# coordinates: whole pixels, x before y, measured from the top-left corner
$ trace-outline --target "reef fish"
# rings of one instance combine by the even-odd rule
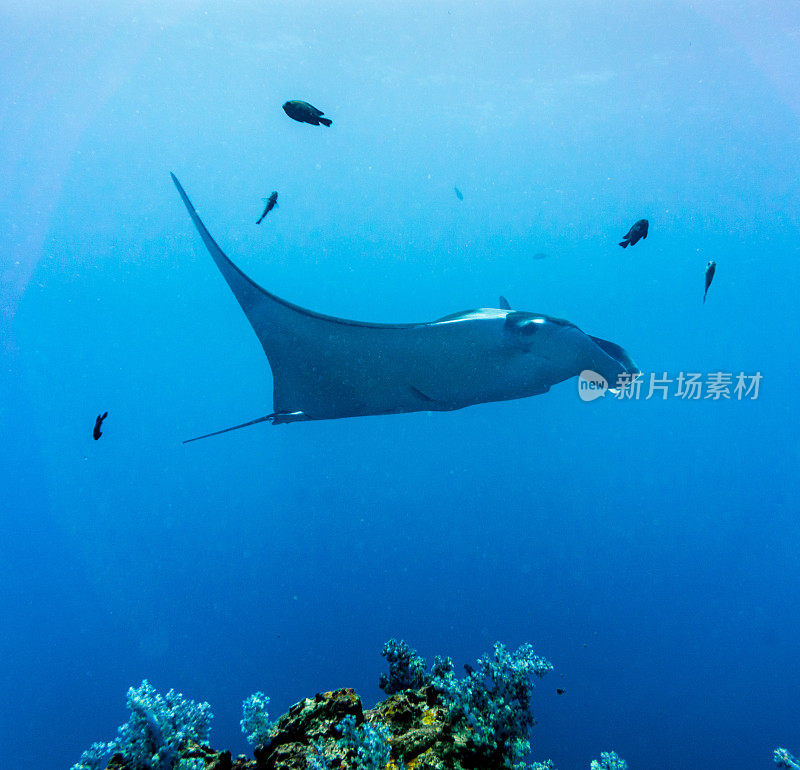
[[[264,210],[262,214],[258,220],[257,220],[256,224],[260,224],[266,216],[277,204],[277,199],[278,195],[277,191],[273,191],[270,196],[266,200],[266,205]]]
[[[623,238],[619,245],[625,248],[629,245],[634,245],[641,239],[646,239],[648,234],[649,224],[648,219],[641,219],[634,224]]]
[[[455,185],[454,189],[456,196],[457,197],[459,201],[463,201],[463,195],[459,188]]]
[[[574,323],[542,314],[501,308],[484,308],[451,314],[432,322],[389,324],[368,323],[328,316],[297,306],[266,291],[247,276],[226,256],[209,233],[176,177],[171,175],[199,235],[247,317],[269,361],[273,377],[273,412],[248,422],[198,437],[203,438],[265,421],[274,424],[373,415],[383,415],[422,411],[448,411],[482,403],[515,399],[546,393],[552,386],[589,369],[603,376],[609,383],[617,383],[622,375],[640,372],[626,351],[616,344],[584,333]]]
[[[102,435],[101,429],[103,422],[108,416],[108,412],[107,411],[97,416],[93,429],[92,435],[94,440],[98,440]]]
[[[282,108],[288,116],[296,121],[317,125],[331,126],[332,122],[329,118],[322,117],[324,113],[307,102],[299,100],[293,100],[285,102]]]
[[[705,303],[708,290],[713,280],[715,274],[716,268],[716,263],[713,261],[709,261],[706,268],[705,273],[705,289],[703,299],[703,303]]]

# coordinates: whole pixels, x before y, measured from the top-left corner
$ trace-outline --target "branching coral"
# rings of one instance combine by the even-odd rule
[[[785,768],[789,770],[800,770],[800,761],[790,754],[786,748],[779,748],[775,750],[773,755],[774,761],[779,768]]]
[[[590,770],[628,770],[628,763],[613,752],[601,752],[600,756],[600,760],[592,760],[590,766]]]
[[[107,755],[113,753],[121,753],[131,770],[187,770],[198,762],[181,760],[180,751],[190,740],[199,744],[208,743],[213,715],[209,703],[196,703],[171,689],[162,697],[146,679],[138,688],[129,688],[127,695],[127,706],[130,712],[129,720],[118,728],[116,740],[105,744],[95,742],[71,770],[96,770]]]
[[[336,746],[347,758],[351,766],[360,770],[382,770],[390,765],[391,757],[390,732],[384,725],[365,722],[358,726],[355,716],[349,715],[336,724],[336,730],[340,736],[336,742]],[[308,770],[331,770],[339,765],[332,762],[325,753],[322,742],[316,742],[312,748],[313,753],[308,757]],[[403,770],[404,764],[400,760],[394,767]]]
[[[515,653],[509,653],[503,644],[496,642],[492,652],[478,659],[478,667],[461,680],[455,678],[449,661],[438,660],[431,683],[441,694],[453,720],[465,722],[470,728],[473,742],[488,753],[499,753],[510,762],[517,763],[531,750],[527,735],[535,723],[532,710],[534,678],[540,678],[554,667],[548,660],[534,654],[531,645],[523,644]]]
[[[269,732],[273,724],[269,719],[267,708],[270,698],[260,691],[252,694],[242,702],[243,717],[240,723],[242,729],[249,743],[255,745],[267,745],[270,739]]]
[[[357,727],[355,716],[349,715],[339,723],[338,729],[341,733],[340,746],[354,755],[356,762],[355,766],[361,770],[383,770],[391,758],[391,747],[389,741],[389,731],[381,725],[371,724],[367,722]]]
[[[115,750],[116,742],[96,742],[91,745],[89,749],[83,752],[79,761],[71,767],[71,770],[101,770],[104,762],[107,758]]]
[[[383,673],[380,677],[379,686],[388,696],[406,689],[416,689],[424,685],[427,681],[426,662],[420,655],[403,640],[398,641],[392,638],[384,644],[381,654],[388,662],[390,668],[388,676]]]

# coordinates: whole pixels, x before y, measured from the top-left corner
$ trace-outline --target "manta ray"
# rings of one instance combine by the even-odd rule
[[[224,253],[209,233],[176,176],[170,175],[205,246],[248,319],[268,359],[273,375],[273,412],[248,422],[187,440],[192,441],[263,422],[275,424],[374,415],[384,415],[423,411],[451,411],[478,404],[545,394],[554,385],[571,378],[588,369],[601,375],[613,387],[621,376],[640,373],[627,351],[614,343],[586,334],[571,322],[537,313],[512,310],[505,298],[500,297],[500,308],[483,308],[448,315],[431,322],[390,324],[368,323],[324,315],[295,305],[270,293],[244,274]]]

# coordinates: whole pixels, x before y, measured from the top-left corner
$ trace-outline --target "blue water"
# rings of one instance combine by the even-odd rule
[[[379,698],[380,647],[390,635],[405,638],[423,654],[471,663],[495,641],[532,644],[556,669],[538,684],[532,757],[572,770],[612,748],[638,770],[769,768],[776,745],[800,752],[798,514],[797,288],[800,226],[800,11],[795,3],[611,3],[243,3],[220,10],[210,4],[34,4],[0,9],[0,238],[2,489],[0,528],[0,765],[67,768],[93,740],[110,739],[125,717],[124,690],[144,679],[213,704],[213,745],[244,752],[239,703],[255,689],[269,693],[274,715],[320,690],[352,685],[370,706]],[[271,412],[271,373],[257,339],[200,241],[169,179],[176,172],[217,241],[243,270],[274,293],[322,313],[377,322],[424,321],[509,298],[513,306],[561,317],[626,348],[645,372],[762,373],[758,400],[580,400],[574,379],[541,396],[458,411],[254,427],[184,446],[181,440]],[[306,99],[334,119],[331,129],[294,123],[279,108],[286,99]],[[650,237],[623,252],[616,243],[641,216],[650,219]],[[262,197],[279,190],[279,206],[257,227]],[[719,264],[706,304],[701,303],[706,261]],[[101,441],[90,438],[94,416],[109,410]]]

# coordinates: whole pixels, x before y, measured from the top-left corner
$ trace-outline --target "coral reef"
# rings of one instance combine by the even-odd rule
[[[601,752],[600,756],[600,760],[593,760],[590,765],[590,770],[628,770],[628,766],[627,762],[619,757],[614,751],[610,752]]]
[[[530,644],[522,645],[515,653],[510,653],[499,641],[494,646],[493,653],[479,657],[477,670],[470,671],[466,677],[460,680],[454,677],[451,665],[437,658],[431,683],[441,695],[448,711],[449,720],[467,730],[477,751],[490,761],[494,758],[510,767],[516,766],[530,750],[528,735],[535,722],[532,709],[534,678],[540,678],[553,668],[550,662],[534,654]]]
[[[790,754],[786,748],[779,748],[774,751],[773,757],[776,766],[780,768],[785,768],[789,770],[800,770],[800,761]]]
[[[454,675],[452,661],[448,658],[436,657],[430,674],[424,659],[404,641],[389,639],[381,653],[390,665],[389,675],[381,675],[379,685],[388,695],[430,686],[435,690],[446,712],[447,722],[467,733],[471,747],[488,766],[521,767],[523,758],[531,750],[527,735],[535,723],[532,710],[534,678],[540,678],[554,667],[548,660],[534,654],[531,645],[525,644],[512,654],[499,642],[494,645],[493,652],[480,657],[477,670],[468,667],[467,677],[459,679]]]
[[[387,728],[379,723],[373,724],[367,722],[357,725],[355,716],[349,715],[340,722],[336,729],[341,733],[341,738],[337,741],[339,747],[345,751],[345,755],[353,758],[352,764],[363,770],[383,770],[392,759],[391,754],[390,732]]]
[[[398,641],[392,638],[384,644],[381,654],[387,661],[390,667],[389,674],[380,674],[379,686],[388,696],[406,689],[415,689],[424,685],[428,679],[426,663],[422,657],[403,640]]]
[[[269,733],[272,727],[267,710],[270,698],[261,692],[255,692],[243,701],[242,707],[243,711],[243,717],[240,724],[248,742],[255,745],[268,743]]]
[[[249,741],[255,745],[253,760],[243,755],[233,759],[229,751],[213,751],[208,745],[211,715],[208,703],[197,704],[172,691],[161,697],[147,682],[128,691],[129,722],[119,728],[117,741],[94,744],[71,770],[100,770],[104,758],[113,752],[107,770],[345,770],[556,770],[549,761],[528,765],[522,761],[529,748],[529,734],[534,722],[532,710],[534,681],[552,669],[551,663],[536,655],[527,643],[512,653],[499,643],[459,680],[454,674],[451,660],[437,657],[429,673],[424,660],[403,641],[390,640],[383,649],[391,671],[380,679],[387,698],[371,709],[364,709],[360,697],[351,689],[340,689],[303,699],[272,723],[268,718],[268,697],[258,691],[244,701],[241,725]],[[592,770],[624,770],[628,766],[613,752],[592,763]]]
[[[107,767],[117,767],[129,770],[194,770],[203,766],[198,757],[186,752],[188,746],[209,741],[211,721],[213,716],[209,703],[197,703],[170,689],[163,697],[145,679],[138,688],[129,688],[127,695],[127,706],[130,712],[129,720],[118,728],[116,740],[106,743],[94,743],[71,770],[98,770],[107,755],[114,754]]]
[[[115,742],[96,742],[91,745],[89,749],[83,752],[78,762],[72,766],[71,770],[101,770],[105,761],[114,750]]]

